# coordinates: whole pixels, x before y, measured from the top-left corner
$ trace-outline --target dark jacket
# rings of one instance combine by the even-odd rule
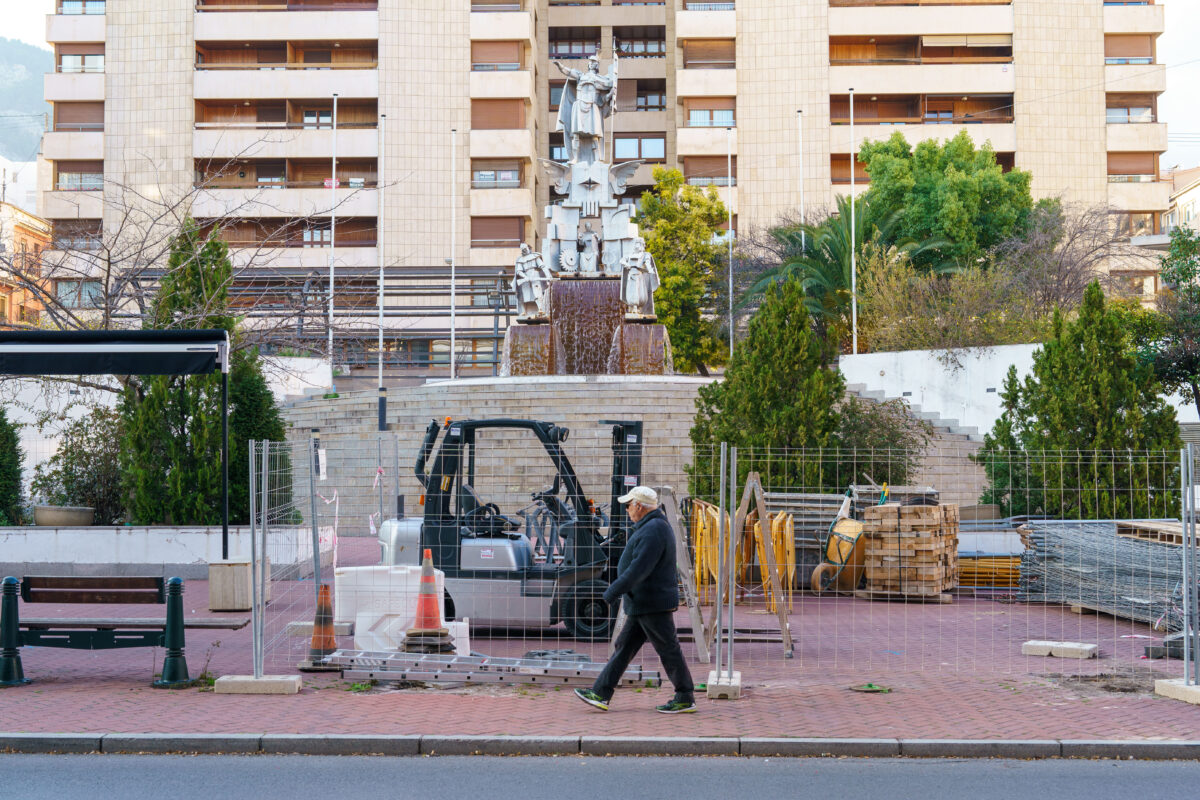
[[[617,567],[617,578],[604,593],[604,598],[611,605],[624,595],[624,609],[627,615],[647,614],[675,611],[679,604],[676,564],[676,551],[674,537],[662,507],[645,515],[632,530]]]

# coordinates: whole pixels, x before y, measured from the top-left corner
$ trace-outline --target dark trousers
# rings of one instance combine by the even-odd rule
[[[633,659],[648,640],[652,644],[661,661],[667,676],[674,686],[676,699],[690,701],[694,700],[694,686],[692,676],[683,656],[674,623],[672,612],[630,615],[616,642],[613,654],[593,686],[593,691],[607,700],[611,699],[618,682]]]

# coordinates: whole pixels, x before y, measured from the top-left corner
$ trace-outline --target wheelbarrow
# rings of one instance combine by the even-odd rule
[[[860,585],[864,571],[865,547],[860,545],[863,532],[863,524],[851,517],[851,505],[855,490],[851,486],[846,492],[841,506],[827,533],[823,549],[823,561],[812,573],[810,586],[813,592],[819,593],[833,590],[842,591],[855,591]],[[887,484],[883,485],[880,497],[880,505],[888,501]]]

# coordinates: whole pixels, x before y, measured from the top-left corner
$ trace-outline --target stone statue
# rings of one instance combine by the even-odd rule
[[[654,306],[654,291],[659,287],[659,279],[653,258],[645,249],[645,241],[639,237],[633,240],[632,252],[622,259],[621,298],[625,304],[627,317],[651,318],[655,317]]]
[[[592,162],[602,160],[603,120],[612,113],[617,83],[615,57],[607,76],[599,73],[599,59],[593,54],[588,60],[588,68],[585,72],[565,67],[558,61],[552,62],[568,78],[561,97],[555,131],[562,131],[570,162],[577,162],[586,154],[586,161]]]
[[[600,253],[600,239],[593,229],[591,223],[586,223],[584,232],[579,237],[579,244],[581,251],[579,259],[579,272],[587,274],[598,273]]]
[[[553,280],[553,274],[545,267],[541,254],[532,251],[528,244],[522,243],[521,254],[516,261],[514,283],[518,303],[520,309],[518,319],[544,319],[547,315],[547,303],[550,285]]]

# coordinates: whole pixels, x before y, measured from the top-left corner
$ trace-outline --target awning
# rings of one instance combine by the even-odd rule
[[[0,375],[24,376],[113,374],[118,375],[184,375],[229,372],[229,338],[225,330],[130,330],[125,331],[18,331],[0,332]]]

